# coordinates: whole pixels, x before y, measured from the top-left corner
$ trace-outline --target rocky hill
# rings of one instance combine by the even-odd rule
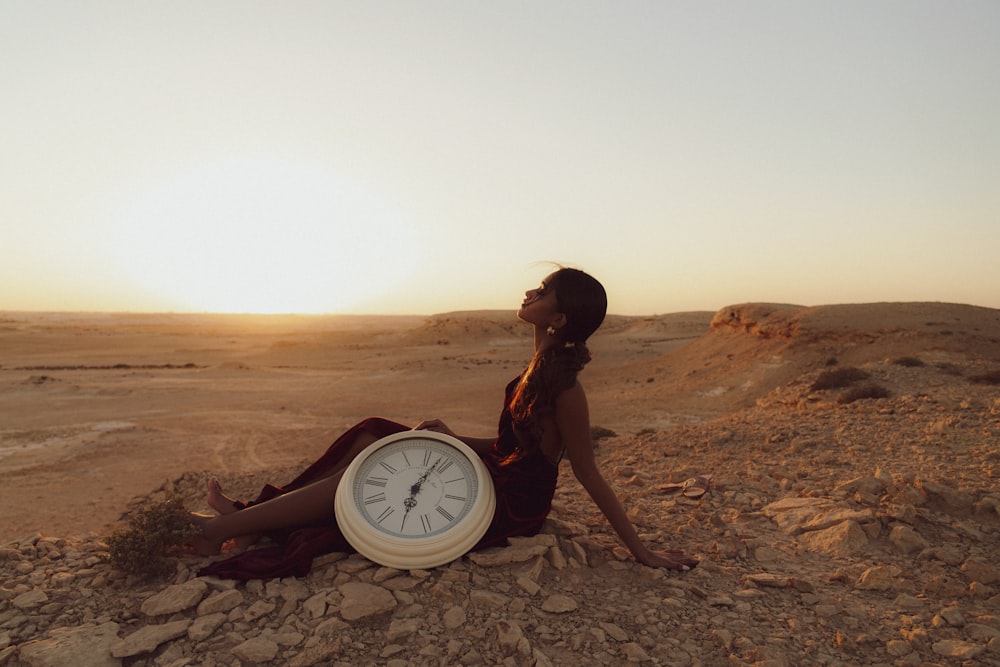
[[[206,559],[185,556],[167,580],[137,580],[110,569],[99,536],[30,535],[0,549],[0,665],[42,667],[236,665],[610,665],[1000,665],[1000,311],[947,304],[877,304],[820,308],[749,303],[720,310],[705,329],[665,352],[595,368],[587,384],[603,397],[616,397],[626,429],[596,441],[598,459],[644,537],[661,548],[682,547],[703,559],[699,567],[684,574],[654,570],[633,563],[565,465],[552,516],[543,534],[427,571],[395,571],[347,554],[324,555],[304,578],[244,583],[198,578],[193,573]],[[178,491],[199,509],[205,472],[194,471],[171,480],[149,497]],[[711,490],[697,500],[660,488],[695,475],[712,476]],[[609,323],[624,346],[639,328],[663,337],[654,322]],[[249,496],[265,478],[233,474],[222,481],[235,492]],[[468,325],[492,338],[503,333],[486,320]],[[429,334],[463,329],[465,323],[447,320]],[[292,475],[291,469],[270,472],[268,480]]]

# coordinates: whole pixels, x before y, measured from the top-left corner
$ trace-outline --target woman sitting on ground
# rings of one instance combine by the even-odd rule
[[[527,291],[517,316],[534,328],[534,356],[526,369],[508,385],[496,438],[477,438],[458,435],[439,420],[424,421],[415,428],[450,434],[467,444],[483,459],[493,480],[497,500],[495,514],[486,534],[472,549],[505,544],[508,537],[537,534],[550,510],[561,460],[567,457],[574,473],[636,560],[649,566],[688,570],[699,562],[680,551],[652,551],[639,538],[618,497],[602,475],[594,460],[587,397],[576,376],[591,359],[585,342],[606,317],[606,292],[598,281],[580,270],[563,268],[546,277],[540,287]],[[305,575],[314,556],[330,551],[353,551],[337,527],[333,500],[343,472],[357,454],[382,437],[411,428],[382,418],[370,418],[351,428],[333,443],[323,456],[285,487],[266,486],[254,503],[240,503],[225,496],[214,477],[209,481],[208,502],[219,516],[192,515],[203,534],[195,545],[201,553],[218,553],[226,540],[268,534],[278,540],[279,546],[250,550],[204,568],[201,574],[241,579]]]

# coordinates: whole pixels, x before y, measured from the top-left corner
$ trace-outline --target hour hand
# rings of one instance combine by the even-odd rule
[[[436,462],[422,474],[415,484],[410,487],[411,499],[419,493],[423,484],[429,475],[440,461],[439,458]]]

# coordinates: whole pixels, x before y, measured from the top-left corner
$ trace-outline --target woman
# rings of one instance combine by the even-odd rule
[[[550,510],[561,460],[568,457],[573,472],[638,562],[651,566],[687,570],[699,562],[680,551],[657,552],[642,544],[622,505],[596,465],[591,441],[588,402],[576,375],[591,359],[585,342],[604,320],[607,303],[605,291],[598,281],[578,269],[562,268],[545,278],[540,287],[527,292],[517,317],[533,326],[535,354],[525,371],[508,385],[496,438],[476,438],[457,435],[439,420],[424,421],[415,428],[441,432],[461,439],[481,456],[491,473],[497,497],[497,509],[488,530],[474,549],[503,544],[509,536],[537,534]],[[218,553],[225,540],[267,533],[276,536],[281,546],[248,551],[203,569],[200,573],[239,579],[300,575],[308,571],[312,557],[326,551],[351,549],[336,526],[333,498],[344,469],[359,452],[380,438],[409,427],[376,417],[360,423],[341,436],[316,463],[285,488],[267,486],[253,504],[236,503],[222,493],[215,478],[209,481],[208,502],[220,514],[215,517],[193,515],[203,534],[195,546],[204,553]]]

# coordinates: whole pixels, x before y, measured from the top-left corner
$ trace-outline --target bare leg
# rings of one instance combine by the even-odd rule
[[[334,517],[333,507],[336,490],[345,469],[358,454],[379,438],[363,429],[355,436],[343,458],[323,476],[307,485],[264,502],[237,510],[233,499],[225,495],[215,477],[209,478],[206,499],[210,507],[220,513],[217,517],[195,514],[191,515],[192,521],[201,528],[203,536],[192,543],[198,552],[206,555],[220,553],[223,543],[235,537],[237,546],[246,547],[258,539],[261,534],[277,530],[293,528],[327,521]]]
[[[211,476],[207,483],[206,501],[211,508],[217,511],[220,515],[233,513],[242,509],[242,504],[237,503],[234,499],[226,495],[222,490],[221,485],[215,476]],[[244,549],[251,546],[260,540],[261,535],[248,535],[236,538],[235,545],[238,549]]]
[[[304,487],[242,510],[214,517],[192,514],[192,521],[202,529],[203,537],[192,544],[200,553],[207,554],[219,553],[223,543],[229,539],[326,522],[334,518],[334,499],[342,472],[332,477],[326,477]]]

